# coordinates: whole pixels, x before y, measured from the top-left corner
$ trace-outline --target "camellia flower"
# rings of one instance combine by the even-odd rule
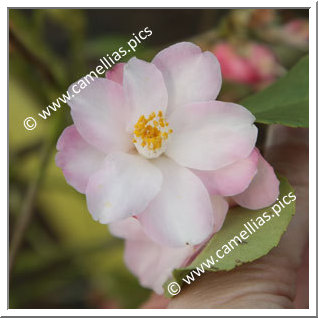
[[[150,63],[132,57],[126,64],[119,64],[106,74],[106,78],[97,78],[69,102],[74,125],[66,128],[58,141],[56,163],[62,169],[67,182],[80,192],[86,195],[88,208],[94,219],[104,224],[111,224],[111,232],[126,239],[125,259],[128,266],[140,279],[144,286],[151,287],[161,293],[161,285],[173,268],[181,264],[222,226],[228,207],[224,196],[230,197],[243,206],[253,209],[268,206],[276,200],[278,195],[278,181],[273,170],[255,147],[257,129],[253,123],[255,118],[248,110],[238,104],[215,101],[221,86],[221,71],[217,58],[210,52],[202,52],[195,44],[183,42],[171,46],[157,54]],[[157,264],[151,273],[146,273],[150,264]]]
[[[220,42],[213,47],[213,51],[221,64],[222,74],[224,78],[230,81],[247,84],[263,84],[267,85],[273,81],[274,79],[283,74],[282,68],[278,63],[276,57],[270,49],[263,45],[255,43],[247,43],[243,45],[237,46],[227,42]]]

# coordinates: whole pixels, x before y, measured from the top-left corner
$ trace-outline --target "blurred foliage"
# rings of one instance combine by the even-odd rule
[[[152,36],[137,47],[136,56],[149,61],[158,50],[174,42],[191,39],[205,49],[218,40],[239,41],[253,40],[265,43],[271,47],[283,67],[289,68],[309,49],[305,47],[287,43],[277,43],[277,38],[267,35],[287,21],[299,16],[308,20],[308,10],[273,10],[275,18],[266,28],[255,26],[255,10],[133,10],[109,10],[55,9],[9,9],[10,44],[9,75],[9,193],[10,242],[17,242],[10,275],[10,308],[137,308],[147,299],[150,291],[141,287],[136,279],[126,268],[123,259],[123,242],[111,236],[106,226],[93,221],[87,210],[85,198],[67,185],[60,169],[54,165],[55,145],[60,132],[72,122],[70,116],[68,106],[64,105],[48,119],[40,121],[34,131],[26,131],[23,126],[24,118],[35,115],[62,94],[70,84],[97,66],[101,57],[119,48],[131,38],[133,33],[148,25],[153,31]],[[253,92],[253,88],[245,84],[225,81],[219,99],[237,101]],[[256,22],[264,20],[264,12],[259,12]],[[43,159],[42,152],[47,152],[48,160]],[[134,55],[130,54],[123,61],[127,60]]]

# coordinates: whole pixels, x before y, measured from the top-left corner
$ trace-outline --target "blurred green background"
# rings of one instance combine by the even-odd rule
[[[111,237],[106,226],[93,221],[86,207],[85,197],[67,185],[60,169],[55,166],[56,140],[64,128],[72,123],[68,106],[64,105],[47,120],[38,121],[38,126],[32,131],[26,131],[22,121],[29,116],[34,116],[67,90],[69,85],[97,67],[100,58],[124,45],[137,32],[148,26],[154,33],[138,46],[134,56],[150,61],[159,50],[178,41],[190,40],[200,45],[202,49],[214,51],[219,42],[230,44],[233,64],[222,66],[224,84],[219,99],[237,101],[269,84],[294,65],[299,58],[308,52],[308,10],[236,9],[232,10],[200,9],[47,9],[9,9],[9,219],[10,257],[9,308],[138,308],[150,296],[150,291],[141,287],[136,279],[126,268],[123,261],[123,241]],[[254,56],[256,63],[248,67],[252,45],[262,45],[271,53],[266,56]],[[248,78],[231,75],[231,70],[236,68],[235,60],[246,68],[241,75],[251,72],[256,76]],[[130,54],[122,60],[126,61],[134,55]]]

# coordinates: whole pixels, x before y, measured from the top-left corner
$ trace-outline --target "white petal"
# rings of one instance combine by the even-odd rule
[[[136,58],[132,58],[124,67],[123,84],[126,98],[131,108],[131,113],[130,124],[128,128],[130,131],[141,115],[148,115],[153,112],[157,112],[161,110],[165,113],[168,97],[167,92],[162,74],[153,64],[140,60]]]
[[[86,191],[88,208],[94,219],[104,224],[116,221],[140,213],[145,210],[151,200],[157,195],[160,190],[162,181],[162,175],[159,169],[153,165],[148,161],[137,155],[121,153],[112,153],[107,156],[102,168],[93,175],[90,179]]]
[[[255,145],[257,134],[257,128],[253,124],[255,117],[248,110],[237,104],[215,101],[191,104],[180,107],[169,117],[168,121],[173,131],[171,135],[166,154],[182,166],[202,170],[215,170],[231,164],[250,155]]]
[[[163,184],[160,192],[143,213],[138,216],[144,230],[151,238],[159,243],[174,247],[199,244],[211,234],[213,229],[213,213],[210,198],[206,189],[200,179],[194,175],[191,171],[178,165],[170,159],[163,157],[154,160],[155,164],[159,167],[163,175]]]
[[[215,219],[213,232],[215,233],[219,231],[221,229],[226,217],[228,211],[229,205],[227,201],[221,196],[216,195],[212,195],[214,196],[211,196],[211,200],[213,207],[214,215],[214,219]]]
[[[128,238],[125,243],[125,262],[127,266],[138,278],[142,286],[153,289],[156,293],[161,294],[163,293],[163,284],[171,275],[173,269],[180,267],[194,251],[193,247],[188,246],[180,248],[170,248],[158,244],[149,239],[144,233],[138,221],[133,218],[129,218],[129,219],[111,224],[111,233],[126,237],[128,232]]]
[[[57,145],[58,152],[55,159],[56,161],[56,165],[61,168],[68,183],[81,193],[85,193],[86,187],[90,176],[98,170],[105,158],[105,154],[99,151],[84,140],[80,135],[73,124],[65,129],[59,138]]]
[[[77,94],[74,94],[74,88],[77,92],[80,86],[79,82],[85,80],[83,79],[71,85],[69,89],[69,94],[74,96],[68,103],[71,108],[71,114],[77,129],[83,138],[89,143],[105,153],[118,150],[122,151],[126,151],[133,147],[132,140],[126,132],[126,127],[127,119],[129,114],[128,109],[125,103],[124,94],[122,86],[115,82],[104,78],[94,78],[94,80]]]
[[[203,101],[214,100],[220,91],[222,80],[220,65],[216,57],[210,52],[202,52],[200,48],[192,43],[186,42],[182,42],[171,46],[161,51],[154,57],[153,62],[163,74],[168,91],[169,101],[167,113],[170,113],[178,107],[188,103]]]

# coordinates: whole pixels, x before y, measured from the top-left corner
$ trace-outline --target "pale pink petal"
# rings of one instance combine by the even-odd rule
[[[161,110],[165,112],[167,105],[168,98],[167,91],[162,74],[153,64],[135,58],[131,58],[124,68],[124,74],[123,85],[126,97],[131,109],[130,125],[127,129],[132,129],[133,126],[142,114],[147,116],[151,113]]]
[[[80,136],[74,125],[73,125],[66,128],[61,135],[57,143],[57,148],[58,152],[55,158],[56,165],[61,168],[65,177],[66,181],[78,191],[84,194],[88,181],[89,177],[99,169],[105,157],[105,155],[89,144]]]
[[[137,216],[141,223],[146,234],[159,243],[174,247],[179,247],[187,245],[195,245],[200,243],[212,233],[214,221],[213,218],[213,212],[210,199],[207,191],[202,182],[188,169],[180,166],[170,159],[161,156],[157,159],[153,160],[155,165],[160,169],[163,175],[163,181],[162,188],[160,192],[143,213]]]
[[[139,278],[141,285],[152,289],[158,294],[163,294],[163,288],[162,286],[166,280],[170,277],[173,270],[181,266],[185,259],[189,257],[193,251],[193,247],[170,248],[168,247],[162,246],[151,241],[145,241],[141,242],[128,240],[126,243],[124,256],[126,265],[132,272],[135,275]]]
[[[147,242],[149,239],[145,234],[142,229],[139,221],[134,217],[130,217],[116,222],[114,222],[108,225],[110,233],[115,236],[121,238],[128,240],[142,241],[146,240]]]
[[[87,201],[88,208],[94,219],[104,224],[116,221],[140,213],[145,210],[151,200],[157,195],[160,190],[162,182],[162,175],[159,169],[149,161],[137,155],[122,153],[111,153],[106,158],[101,169],[94,174],[89,180],[86,191]]]
[[[229,209],[228,198],[223,198],[222,196],[214,195],[210,197],[213,208],[214,222],[213,230],[212,234],[199,244],[195,246],[195,250],[193,254],[188,258],[184,264],[182,264],[182,267],[186,267],[192,263],[195,259],[202,251],[206,245],[211,239],[215,233],[219,231],[222,227]]]
[[[171,46],[163,50],[156,55],[152,61],[163,74],[168,91],[169,99],[169,104],[167,112],[170,113],[178,106],[188,103],[203,101],[214,100],[217,96],[220,90],[222,81],[220,66],[216,57],[210,52],[202,52],[200,48],[192,43],[186,42],[182,42]]]
[[[142,286],[153,289],[156,293],[161,294],[163,293],[163,284],[171,275],[173,269],[180,267],[193,252],[195,248],[188,246],[180,248],[171,248],[157,244],[149,239],[142,230],[138,221],[132,217],[128,219],[111,225],[111,232],[118,236],[118,232],[126,238],[125,231],[131,233],[132,229],[136,235],[128,238],[125,243],[125,253],[124,258],[127,266],[133,274],[137,276]]]
[[[183,107],[179,107],[171,115],[168,120],[173,131],[170,138],[166,154],[182,166],[202,170],[216,170],[234,163],[249,156],[254,148],[257,136],[257,128],[253,124],[255,117],[245,108],[236,104],[217,101],[212,101],[193,104],[188,104]]]
[[[123,90],[122,86],[114,82],[104,78],[95,78],[84,88],[85,79],[83,78],[69,87],[69,94],[74,97],[68,103],[71,108],[71,114],[77,129],[83,138],[89,143],[106,153],[119,150],[126,151],[130,149],[133,145],[131,138],[125,131],[127,120],[129,114],[125,102]],[[77,95],[73,91],[79,91],[81,82],[83,88]]]
[[[112,68],[112,69],[106,72],[106,78],[115,82],[116,82],[121,85],[123,84],[123,74],[125,63],[116,63]]]
[[[274,170],[266,160],[259,154],[258,167],[258,171],[256,175],[249,186],[244,192],[232,197],[240,206],[250,209],[260,209],[269,206],[275,202],[278,197],[279,193],[279,181],[276,176]]]
[[[189,266],[202,251],[206,245],[211,239],[215,233],[219,231],[222,227],[229,209],[229,205],[227,199],[220,196],[214,195],[211,197],[212,207],[213,205],[214,222],[213,233],[202,242],[200,244],[196,245],[194,251],[189,258],[188,257],[182,265],[182,267],[186,267]]]
[[[204,171],[202,170],[192,170],[202,181],[211,195],[215,194],[217,195],[230,196],[238,194],[244,191],[249,185],[257,172],[257,167],[258,159],[259,155],[257,150],[253,150],[249,157],[239,160],[232,164],[217,170]]]
[[[212,197],[211,195],[211,200],[213,208],[214,214],[214,224],[213,233],[217,232],[221,229],[227,214],[229,207],[229,205],[226,199],[225,200],[222,196],[214,195]]]

